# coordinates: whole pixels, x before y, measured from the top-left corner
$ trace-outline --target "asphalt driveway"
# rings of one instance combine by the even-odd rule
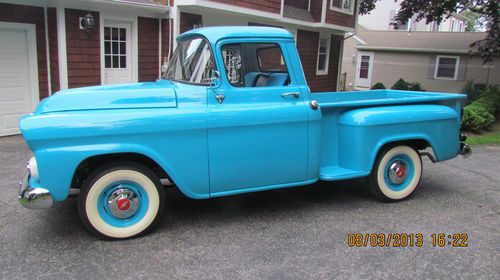
[[[365,279],[407,278],[442,279],[498,279],[500,272],[500,146],[474,147],[472,156],[466,160],[461,157],[443,163],[433,164],[427,159],[424,163],[424,174],[419,188],[412,198],[403,202],[390,204],[379,203],[370,196],[362,180],[353,182],[323,183],[297,188],[263,192],[202,201],[190,200],[174,189],[167,191],[167,209],[164,223],[156,231],[142,238],[117,242],[100,241],[87,233],[79,219],[75,198],[43,210],[26,210],[17,203],[17,181],[23,176],[26,159],[31,155],[21,137],[0,137],[0,279],[99,279],[103,278],[126,279],[170,279],[174,278],[207,279],[261,278],[276,279],[360,278]],[[423,233],[423,247],[348,247],[347,233]],[[432,247],[432,233],[467,233],[467,248]]]

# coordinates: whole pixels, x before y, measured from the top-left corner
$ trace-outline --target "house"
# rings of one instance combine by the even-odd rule
[[[358,23],[362,26],[369,30],[390,31],[395,31],[394,21],[394,17],[400,7],[400,3],[393,0],[378,0],[375,9],[368,14],[359,16]],[[426,24],[425,19],[418,22],[413,18],[406,23],[400,24],[398,26],[398,30],[405,31],[431,31],[436,32],[440,31],[445,32],[464,32],[467,22],[467,18],[459,14],[454,13],[450,15],[450,17],[446,18],[439,24],[434,23]]]
[[[342,90],[361,90],[368,89],[376,83],[381,82],[389,89],[400,77],[409,82],[419,82],[425,90],[440,92],[461,92],[465,84],[469,79],[479,84],[500,84],[500,57],[494,57],[493,63],[484,65],[481,58],[469,56],[470,44],[485,37],[485,33],[479,32],[439,32],[417,31],[412,32],[402,31],[371,31],[359,26],[356,34],[346,39],[342,59],[342,77],[343,83]]]
[[[344,33],[355,31],[358,0],[135,0],[0,0],[0,136],[18,133],[17,125],[19,117],[32,111],[40,100],[61,89],[105,84],[150,81],[160,78],[161,66],[167,62],[176,45],[175,37],[187,30],[203,26],[232,25],[265,25],[285,28],[294,34],[306,77],[313,91],[336,91]]]

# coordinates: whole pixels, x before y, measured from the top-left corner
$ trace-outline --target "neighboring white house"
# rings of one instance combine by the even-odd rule
[[[400,7],[400,1],[396,2],[393,0],[381,0],[376,3],[376,8],[368,14],[359,16],[357,23],[369,30],[390,31],[394,30],[393,19],[395,15]],[[461,32],[465,32],[466,18],[458,14],[453,14],[448,18],[446,19],[439,25],[433,22],[429,24],[425,24],[425,19],[418,22],[412,19],[408,21],[408,23],[399,25],[398,29],[402,31],[428,31]]]
[[[460,92],[467,81],[472,80],[478,84],[500,84],[500,57],[494,57],[492,64],[484,65],[482,59],[469,56],[470,44],[485,37],[485,32],[436,32],[416,31],[411,33],[404,31],[374,31],[358,26],[356,34],[345,40],[342,63],[343,90],[367,90],[377,82],[381,82],[389,89],[400,77],[409,82],[419,82],[426,91],[451,92]]]

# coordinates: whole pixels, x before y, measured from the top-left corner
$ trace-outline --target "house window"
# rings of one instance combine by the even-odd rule
[[[319,42],[318,50],[317,63],[317,75],[324,75],[328,74],[328,66],[329,58],[330,46],[330,42],[329,37],[320,37]]]
[[[457,78],[459,61],[459,57],[457,56],[437,56],[435,72],[434,78],[437,79],[449,79],[456,80]]]
[[[439,31],[439,26],[436,22],[432,22],[430,28],[431,30],[429,31],[435,32]]]
[[[354,0],[331,0],[330,5],[330,9],[333,10],[351,14],[353,14],[354,6]]]
[[[456,20],[452,19],[450,25],[450,31],[453,32],[454,30],[455,21]]]
[[[462,21],[459,22],[459,27],[458,31],[461,32],[465,31],[463,29],[463,25],[464,25]]]
[[[105,68],[127,68],[126,61],[126,55],[127,57],[126,48],[126,28],[104,27],[104,36],[105,64]]]

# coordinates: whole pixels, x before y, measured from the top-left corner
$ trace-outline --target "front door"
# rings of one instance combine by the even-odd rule
[[[126,22],[110,21],[106,20],[104,26],[104,67],[105,65],[104,74],[104,84],[128,83],[132,82],[131,51],[131,24]]]
[[[277,185],[306,181],[307,173],[307,110],[299,89],[289,77],[278,45],[274,44],[248,43],[250,44],[232,44],[224,45],[216,50],[222,53],[225,69],[220,69],[222,84],[218,89],[209,89],[208,96],[209,115],[208,128],[209,165],[210,171],[210,192],[212,196],[243,192],[253,189],[273,187]],[[224,100],[216,99],[217,95],[224,95]]]
[[[357,74],[355,84],[356,82],[356,88],[369,89],[371,86],[373,64],[374,52],[359,52],[357,60]]]

